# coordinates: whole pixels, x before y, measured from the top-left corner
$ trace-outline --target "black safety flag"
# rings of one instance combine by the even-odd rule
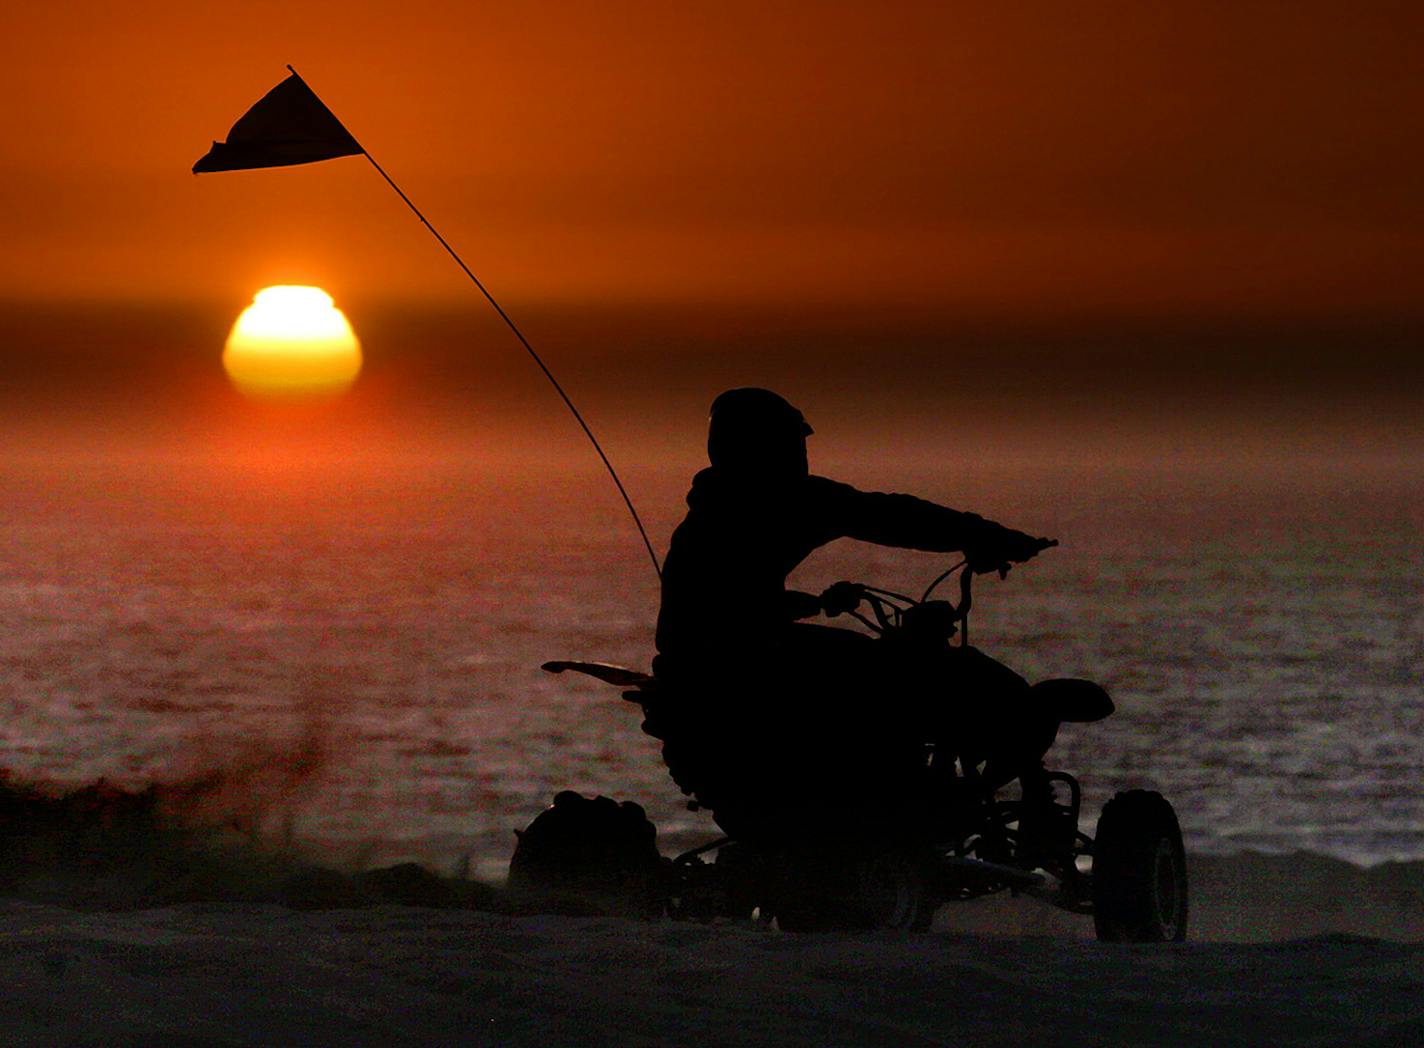
[[[293,73],[254,104],[232,127],[225,142],[214,142],[212,148],[191,169],[197,173],[297,165],[364,153],[363,149],[335,116],[299,76]]]

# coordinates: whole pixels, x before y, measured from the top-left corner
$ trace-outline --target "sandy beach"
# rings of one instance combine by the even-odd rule
[[[6,901],[0,943],[0,1015],[9,1045],[1019,1045],[1046,1039],[1057,1045],[1410,1045],[1424,1041],[1424,922],[1419,864],[1363,871],[1329,859],[1249,856],[1196,860],[1198,938],[1179,946],[1109,946],[1090,941],[1091,925],[1019,899],[946,907],[928,934],[793,935],[751,924],[704,925],[393,906],[307,911],[268,904],[211,902],[125,912],[85,912],[34,902]]]

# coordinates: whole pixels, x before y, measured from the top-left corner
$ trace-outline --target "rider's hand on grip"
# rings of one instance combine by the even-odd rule
[[[824,590],[820,596],[821,606],[827,616],[836,616],[854,610],[862,600],[864,590],[860,584],[841,580]]]
[[[1057,540],[1041,537],[1034,537],[1016,530],[1005,528],[979,547],[967,553],[970,570],[977,574],[998,573],[1001,578],[1006,576],[1013,563],[1026,562],[1044,550],[1058,545]]]

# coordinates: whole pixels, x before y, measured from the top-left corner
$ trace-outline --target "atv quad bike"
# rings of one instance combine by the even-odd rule
[[[638,671],[601,663],[555,661],[542,667],[553,674],[574,670],[623,689],[623,697],[643,708],[643,730],[662,741],[664,759],[692,809],[707,808],[726,835],[669,860],[658,855],[654,829],[639,806],[565,791],[523,831],[511,862],[509,888],[537,908],[583,900],[578,909],[701,920],[756,917],[792,931],[874,928],[926,929],[939,905],[1001,892],[1032,896],[1074,913],[1092,916],[1099,940],[1129,942],[1181,941],[1187,930],[1187,872],[1179,822],[1170,803],[1155,791],[1121,791],[1104,806],[1093,837],[1079,829],[1082,791],[1076,778],[1038,762],[1015,770],[1020,797],[1002,798],[1003,776],[972,742],[919,742],[889,775],[876,774],[874,795],[825,797],[809,786],[775,794],[690,713],[687,688]],[[890,651],[951,646],[967,649],[973,572],[963,562],[942,573],[918,600],[876,587],[851,586],[871,615],[850,610]],[[1086,680],[1054,679],[1030,687],[1030,699],[1051,724],[1098,721],[1114,712],[1105,690]],[[931,600],[934,590],[958,569],[960,601]]]

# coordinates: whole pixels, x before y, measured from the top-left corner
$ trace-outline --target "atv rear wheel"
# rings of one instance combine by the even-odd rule
[[[1186,863],[1179,822],[1171,805],[1158,792],[1135,790],[1117,794],[1102,810],[1093,849],[1092,886],[1094,920],[1098,940],[1116,942],[1164,942],[1185,940],[1188,914],[1188,889]]]
[[[664,863],[656,847],[656,830],[639,805],[629,802],[618,803],[606,797],[587,798],[566,790],[523,831],[518,831],[519,841],[510,864],[508,887],[519,906],[532,911],[582,915],[659,916],[666,908]]]

